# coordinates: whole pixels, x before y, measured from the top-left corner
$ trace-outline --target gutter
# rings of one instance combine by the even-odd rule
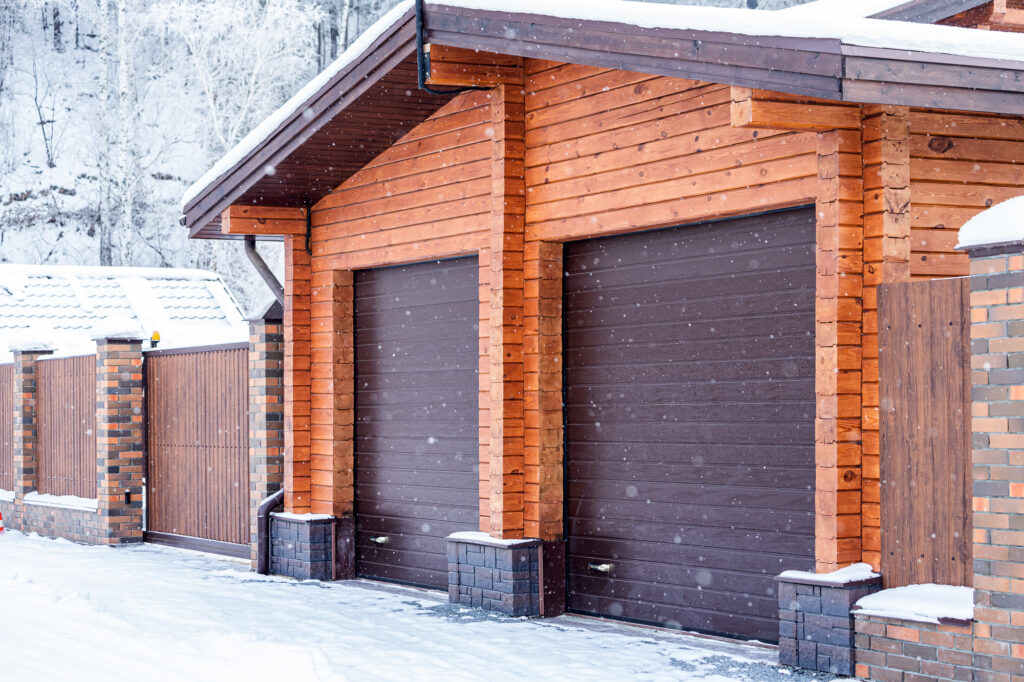
[[[257,516],[257,573],[266,575],[270,573],[271,558],[270,545],[270,512],[282,505],[284,497],[284,489],[282,488],[264,500],[259,506]]]
[[[273,294],[278,302],[283,308],[284,304],[284,291],[283,287],[256,249],[255,237],[247,234],[244,238],[244,250],[246,255],[251,263]]]

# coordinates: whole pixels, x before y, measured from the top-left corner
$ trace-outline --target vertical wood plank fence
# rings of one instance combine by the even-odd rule
[[[886,588],[923,583],[971,585],[973,573],[970,443],[971,423],[969,284],[967,277],[891,284],[878,287],[878,310],[880,394],[882,571]]]
[[[96,385],[96,355],[39,360],[37,365],[38,455],[38,491],[43,494],[72,495],[94,499],[97,495],[97,474],[95,433]]]
[[[13,492],[15,483],[14,470],[14,425],[13,421],[14,401],[14,382],[15,376],[13,364],[0,364],[0,489]]]
[[[204,549],[203,543],[190,543],[179,538],[200,538],[211,542],[246,546],[236,553],[248,557],[249,528],[248,509],[248,382],[247,343],[215,348],[178,349],[146,352],[147,418],[147,538]],[[225,551],[224,547],[207,546],[206,549]]]

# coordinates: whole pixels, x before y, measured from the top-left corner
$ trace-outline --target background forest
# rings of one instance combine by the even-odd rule
[[[17,263],[191,267],[213,270],[222,274],[245,309],[254,307],[269,297],[236,243],[188,240],[178,221],[182,192],[242,137],[334,59],[397,0],[0,0],[0,261]],[[799,3],[794,0],[682,0],[676,3],[773,9]],[[266,243],[259,248],[276,270],[281,266],[280,246]]]

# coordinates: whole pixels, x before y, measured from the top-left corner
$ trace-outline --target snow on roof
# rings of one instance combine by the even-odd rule
[[[857,563],[829,573],[816,573],[804,571],[788,570],[781,573],[777,578],[783,581],[812,582],[820,585],[824,584],[840,586],[854,582],[869,581],[880,577],[879,573],[874,572],[869,564],[863,563]]]
[[[413,0],[403,0],[383,16],[362,34],[333,62],[247,135],[205,174],[188,188],[182,198],[181,209],[184,213],[185,206],[200,194],[205,187],[230,170],[264,142],[274,131],[345,68],[371,46],[376,40],[401,19],[403,15],[413,7]],[[274,169],[269,166],[264,171],[273,175]]]
[[[858,613],[866,615],[895,618],[920,622],[937,623],[943,620],[969,621],[973,619],[974,609],[974,590],[969,587],[927,584],[886,589],[859,599],[853,610]]]
[[[852,46],[882,48],[959,56],[1024,61],[1024,42],[1018,34],[977,30],[968,28],[864,18],[821,10],[808,12],[804,15],[786,10],[772,11],[696,6],[673,6],[624,0],[560,0],[556,3],[546,0],[517,0],[514,12],[586,21],[618,22],[640,27],[729,33],[757,37],[777,37],[833,39]],[[478,10],[509,11],[507,0],[428,0],[432,4]]]
[[[871,19],[865,17],[905,3],[906,0],[823,0],[774,12],[758,10],[649,3],[621,0],[518,0],[513,11],[584,21],[605,21],[634,25],[638,27],[721,32],[752,36],[836,39],[850,45],[926,52],[959,56],[1017,60],[1024,61],[1024,43],[1017,34],[938,25]],[[247,135],[200,178],[187,189],[181,200],[181,212],[209,186],[254,152],[284,123],[345,68],[363,54],[382,35],[394,26],[414,5],[413,0],[403,0],[368,29],[331,64]],[[507,0],[430,0],[430,4],[480,10],[511,11]],[[271,175],[276,170],[269,165],[264,171]]]
[[[777,11],[789,16],[813,17],[819,19],[837,16],[856,17],[861,18],[870,17],[890,9],[906,4],[908,0],[858,0],[854,3],[849,0],[816,0],[811,2],[782,9]]]
[[[22,349],[29,340],[35,348],[44,346],[57,351],[57,355],[88,354],[95,350],[94,336],[124,334],[149,338],[154,331],[161,334],[161,348],[245,341],[248,330],[237,304],[217,274],[199,270],[181,269],[16,265],[0,264],[0,361],[9,360],[6,352],[10,346]]]
[[[1012,242],[1024,242],[1024,196],[1018,196],[1005,201],[977,214],[965,223],[959,230],[959,241],[956,248],[961,249]]]

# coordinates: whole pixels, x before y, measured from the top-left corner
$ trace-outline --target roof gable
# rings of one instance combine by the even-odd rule
[[[784,10],[775,12],[593,0],[579,1],[520,0],[510,12],[500,0],[424,0],[424,43],[757,88],[847,102],[863,102],[1024,115],[1024,44],[1014,36],[947,26],[926,26],[819,12]],[[429,95],[416,88],[416,31],[412,0],[404,1],[369,31],[369,35],[239,145],[185,195],[183,220],[193,236],[222,237],[217,227],[220,213],[232,204],[296,207],[314,203],[444,104],[450,97]],[[964,4],[950,0],[911,0],[882,12],[914,13],[955,11]],[[868,2],[865,11],[873,11],[886,2]]]

